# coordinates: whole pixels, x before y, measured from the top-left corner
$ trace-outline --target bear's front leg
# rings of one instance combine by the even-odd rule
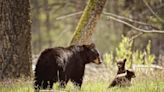
[[[73,80],[72,81],[77,88],[80,89],[82,85],[83,79],[84,78],[82,78]]]
[[[43,85],[42,83],[43,87],[43,89],[47,89],[48,85],[48,81],[43,81]]]

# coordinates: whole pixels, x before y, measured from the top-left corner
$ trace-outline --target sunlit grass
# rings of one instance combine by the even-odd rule
[[[108,88],[108,87],[110,83],[113,79],[115,77],[110,77],[115,74],[110,74],[109,80],[108,78],[107,80],[105,76],[104,79],[100,79],[99,77],[101,76],[87,76],[86,74],[81,90],[78,90],[80,89],[74,87],[74,85],[70,82],[68,82],[68,84],[65,89],[59,89],[58,87],[58,83],[54,84],[53,89],[54,90],[48,91],[40,91],[43,92],[164,92],[164,71],[159,71],[155,70],[157,71],[149,71],[148,73],[136,71],[136,79],[135,77],[132,81],[132,86],[128,87],[118,87]],[[34,92],[33,86],[33,82],[31,79],[27,79],[23,78],[22,79],[18,79],[13,81],[14,80],[6,80],[2,82],[0,80],[0,92]],[[96,77],[98,79],[96,79],[92,77]]]
[[[164,80],[162,79],[153,79],[155,80],[149,79],[145,79],[143,80],[134,81],[133,85],[129,87],[124,87],[120,88],[120,87],[107,88],[109,84],[109,82],[105,81],[106,82],[101,81],[103,82],[98,82],[94,81],[96,82],[91,81],[85,82],[84,83],[82,86],[81,90],[79,90],[72,85],[73,84],[69,82],[66,88],[64,89],[58,89],[58,84],[55,84],[53,89],[56,91],[50,91],[53,92],[164,92]],[[5,84],[1,83],[0,86],[0,92],[34,92],[33,86],[32,82],[20,81],[22,82],[18,82],[10,84]]]

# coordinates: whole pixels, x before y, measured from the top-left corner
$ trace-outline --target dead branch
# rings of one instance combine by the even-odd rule
[[[113,20],[124,24],[138,31],[146,33],[164,33],[164,30],[154,30],[156,29],[150,30],[146,30],[139,28],[136,27],[131,24],[130,24],[127,22],[120,19],[123,19],[128,20],[128,21],[140,24],[149,26],[153,26],[151,25],[143,22],[132,20],[132,19],[117,15],[110,13],[104,12],[102,13],[108,17],[108,18]],[[83,11],[78,11],[80,12],[77,12],[65,15],[61,16],[56,18],[56,20],[59,20],[74,16],[79,15],[77,14],[82,14]],[[116,17],[118,18],[115,18]]]
[[[48,7],[49,9],[55,6],[61,5],[65,5],[65,3],[51,3],[53,4],[48,4]],[[38,9],[42,8],[46,8],[45,7],[44,5],[40,5],[39,7],[38,5]],[[32,7],[31,10],[36,10],[36,8]]]
[[[139,21],[134,20],[130,18],[124,17],[119,15],[113,14],[115,13],[105,12],[104,10],[103,14],[106,15],[112,16],[118,18],[122,20],[126,20],[134,23],[148,26],[152,26],[153,25],[149,24]]]
[[[83,11],[78,11],[80,12],[77,12],[65,15],[58,17],[57,16],[56,20],[66,19],[65,18],[74,16],[80,14],[82,14]]]
[[[146,33],[164,33],[164,30],[153,30],[155,29],[151,30],[147,30],[141,29],[136,27],[131,24],[129,24],[129,23],[124,21],[120,19],[114,18],[116,17],[108,16],[106,17],[108,18],[118,22],[122,23],[138,31]]]
[[[137,38],[143,34],[143,32],[141,32],[131,37],[130,40],[131,41]]]
[[[149,2],[147,2],[144,0],[143,1],[144,3],[153,15],[160,21],[164,23],[164,20],[157,15],[153,10],[148,3]]]

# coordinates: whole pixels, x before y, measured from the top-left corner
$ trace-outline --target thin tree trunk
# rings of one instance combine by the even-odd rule
[[[83,11],[85,7],[86,3],[86,0],[75,0],[76,4],[76,11]],[[76,21],[75,19],[76,25],[79,20],[82,14],[78,14],[77,16],[76,14]]]
[[[74,0],[76,6],[74,7],[76,7],[76,11],[79,11],[77,12],[82,11],[83,11],[86,5],[86,0]],[[78,21],[79,21],[82,14],[78,14],[78,16],[77,14],[73,23],[73,26],[71,30],[74,31],[77,25]]]
[[[39,1],[37,0],[31,0],[31,4],[32,3],[34,8],[32,20],[33,25],[32,26],[32,32],[36,34],[38,37],[38,38],[35,42],[34,40],[32,47],[33,45],[33,50],[34,54],[36,54],[42,50],[42,37],[40,27],[40,14]]]
[[[87,44],[91,41],[91,37],[95,29],[95,28],[97,21],[100,17],[100,15],[102,11],[105,4],[106,0],[89,0],[87,5],[82,15],[78,24],[76,28],[76,30],[70,44]]]
[[[30,5],[29,0],[0,0],[0,62],[1,60],[0,67],[0,79],[7,78],[11,78],[11,77],[15,78],[23,76],[30,76],[31,74],[31,28],[30,13],[29,15],[30,9]]]
[[[49,47],[52,47],[52,39],[50,33],[51,28],[50,27],[50,16],[49,12],[50,10],[48,6],[48,2],[49,4],[48,0],[44,0],[45,8],[46,19],[45,22],[47,34],[48,41]]]

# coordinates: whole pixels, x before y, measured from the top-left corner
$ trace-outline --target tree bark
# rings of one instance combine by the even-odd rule
[[[95,29],[95,28],[97,21],[100,17],[100,15],[102,11],[105,4],[106,0],[89,0],[87,6],[86,6],[84,11],[77,26],[74,34],[70,44],[87,44],[91,41],[91,37]]]
[[[86,5],[86,0],[75,0],[76,4],[76,11],[80,11],[84,10],[84,9]],[[76,21],[75,19],[76,23],[76,25],[79,20],[82,14],[78,14],[77,16],[76,14]]]
[[[9,78],[16,78],[24,76],[30,76],[31,74],[31,30],[30,11],[30,5],[29,0],[0,0],[0,62],[1,60],[0,67],[0,79]]]

